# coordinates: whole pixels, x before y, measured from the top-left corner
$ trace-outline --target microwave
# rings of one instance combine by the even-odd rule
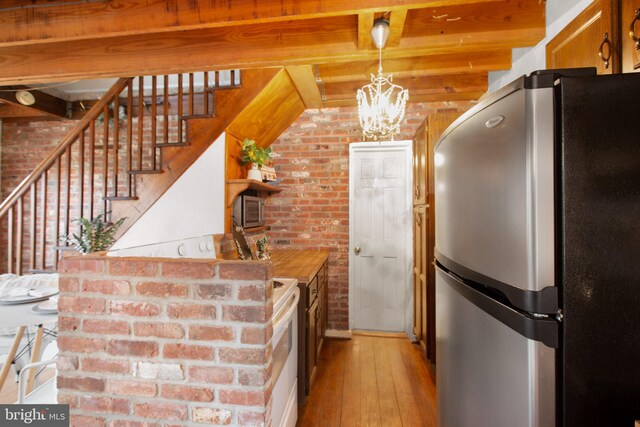
[[[241,195],[235,201],[233,213],[236,224],[240,225],[244,228],[248,228],[262,226],[264,225],[264,212],[265,198],[246,195]]]

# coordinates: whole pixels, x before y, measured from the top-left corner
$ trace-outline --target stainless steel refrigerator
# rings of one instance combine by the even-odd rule
[[[481,102],[446,129],[435,149],[436,245],[436,288],[437,394],[440,427],[631,426],[640,418],[640,74],[595,76],[595,69],[541,71],[522,77]]]

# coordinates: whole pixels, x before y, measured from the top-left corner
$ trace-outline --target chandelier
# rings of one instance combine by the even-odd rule
[[[406,103],[408,99],[408,90],[392,82],[392,73],[385,77],[382,72],[382,49],[385,45],[389,35],[389,22],[382,17],[375,20],[371,32],[371,36],[376,46],[379,50],[379,64],[377,76],[371,75],[371,83],[364,86],[357,91],[357,95],[359,119],[363,132],[364,137],[375,141],[392,138],[394,133],[398,128],[404,116]]]

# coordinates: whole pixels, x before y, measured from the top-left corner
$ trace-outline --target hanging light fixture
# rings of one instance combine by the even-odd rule
[[[376,46],[379,50],[379,64],[377,76],[371,75],[371,83],[364,86],[357,91],[357,95],[359,118],[364,137],[378,141],[383,139],[392,138],[393,134],[398,128],[404,116],[406,103],[408,99],[408,90],[392,82],[392,73],[385,77],[382,72],[382,49],[385,45],[390,32],[388,20],[381,17],[375,20],[371,32],[371,36]]]

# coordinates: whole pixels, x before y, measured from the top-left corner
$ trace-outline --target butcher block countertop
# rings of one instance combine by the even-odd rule
[[[328,259],[329,251],[321,250],[297,250],[293,249],[277,250],[273,249],[271,253],[271,258],[274,268],[274,277],[286,277],[295,278],[304,283],[310,283],[324,263]]]

